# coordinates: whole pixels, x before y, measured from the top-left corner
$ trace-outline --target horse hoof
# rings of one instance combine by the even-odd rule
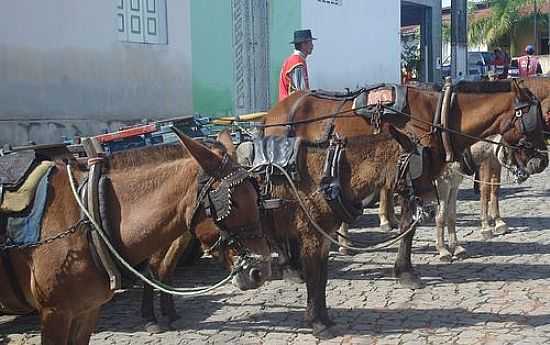
[[[384,224],[380,224],[380,230],[385,232],[389,232],[392,231],[392,227],[390,223],[382,223]]]
[[[144,326],[145,333],[146,332],[155,334],[163,332],[163,330],[157,322],[153,321],[148,321]]]
[[[349,249],[342,247],[339,248],[339,253],[344,256],[351,256],[352,254],[352,253]]]
[[[284,280],[288,282],[300,284],[300,283],[304,283],[304,281],[299,271],[292,269],[291,269],[287,267],[283,271],[283,280]]]
[[[331,339],[337,336],[333,331],[331,327],[320,322],[316,322],[312,323],[312,335],[320,339]]]
[[[452,262],[452,257],[449,252],[448,254],[441,254],[439,255],[439,259],[441,262],[450,263]]]
[[[486,240],[492,239],[494,237],[493,234],[492,230],[483,230],[481,233],[483,239]]]
[[[467,256],[466,251],[462,246],[457,246],[454,251],[454,257],[458,259],[463,259]]]
[[[498,236],[506,234],[509,232],[508,226],[504,222],[500,223],[500,222],[496,224],[495,229],[493,233],[496,236]]]
[[[424,287],[424,283],[421,281],[419,277],[412,273],[404,273],[399,276],[399,284],[401,288],[405,288],[414,290],[416,289],[420,289]]]

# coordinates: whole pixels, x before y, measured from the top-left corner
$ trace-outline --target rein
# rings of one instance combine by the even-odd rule
[[[273,163],[271,164],[261,164],[253,167],[248,171],[253,172],[262,169],[269,165],[279,170],[286,178],[300,206],[307,218],[309,223],[325,238],[332,243],[352,250],[364,252],[374,252],[391,246],[415,230],[417,223],[422,220],[421,215],[416,217],[407,230],[398,235],[386,240],[375,243],[368,247],[357,247],[341,244],[329,234],[314,220],[301,197],[295,184],[290,176],[283,167]],[[336,235],[344,237],[343,235],[336,231]]]
[[[82,211],[99,235],[113,256],[118,260],[120,264],[142,281],[152,287],[165,293],[180,296],[194,296],[204,294],[220,287],[224,285],[232,279],[237,273],[243,269],[247,262],[240,257],[233,269],[228,276],[211,287],[199,288],[175,288],[165,284],[157,280],[149,278],[134,268],[119,254],[101,226],[95,221],[81,201],[76,188],[72,171],[71,165],[67,163],[67,170],[70,186],[76,201]]]
[[[428,125],[433,128],[470,139],[489,143],[509,148],[515,150],[519,150],[523,149],[521,146],[509,144],[501,142],[501,143],[487,139],[466,134],[459,131],[448,128],[423,120],[412,115],[392,108],[379,102],[378,107],[391,111],[415,121]],[[303,124],[313,123],[323,121],[329,119],[363,117],[353,113],[357,110],[369,108],[367,106],[363,106],[358,108],[334,112],[325,114],[319,117],[312,119],[296,121],[283,122],[265,125],[266,124],[259,124],[258,126],[262,128],[279,127],[289,126]],[[536,152],[543,153],[548,153],[548,150],[534,149]],[[343,116],[339,116],[337,115],[348,114],[351,113],[351,115]],[[550,135],[550,132],[543,131],[543,133]]]

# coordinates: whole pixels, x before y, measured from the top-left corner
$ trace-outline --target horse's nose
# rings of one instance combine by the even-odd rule
[[[543,171],[547,166],[548,164],[548,160],[547,156],[541,156],[543,157],[538,157],[530,159],[527,164],[527,171],[531,174],[539,173]]]

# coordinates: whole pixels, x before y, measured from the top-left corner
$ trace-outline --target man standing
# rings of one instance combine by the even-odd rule
[[[297,90],[309,90],[309,83],[306,59],[312,53],[313,47],[313,40],[317,39],[312,37],[311,30],[299,30],[294,32],[294,40],[290,43],[295,45],[295,51],[284,62],[281,69],[279,80],[279,95],[278,100],[281,101]]]
[[[542,68],[539,61],[537,57],[533,56],[534,52],[534,49],[532,45],[528,45],[525,49],[526,55],[522,56],[518,58],[519,76],[523,78],[530,77],[542,74]]]

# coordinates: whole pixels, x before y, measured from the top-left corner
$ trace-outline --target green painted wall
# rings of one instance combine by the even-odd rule
[[[268,4],[269,8],[269,36],[270,46],[269,50],[270,64],[270,93],[274,105],[278,97],[278,82],[280,69],[284,60],[294,49],[293,45],[289,44],[293,37],[293,32],[301,28],[301,0],[269,0]]]
[[[192,57],[192,77],[193,111],[200,113],[226,115],[233,113],[233,77],[232,22],[231,1],[225,0],[191,0],[191,35]]]

